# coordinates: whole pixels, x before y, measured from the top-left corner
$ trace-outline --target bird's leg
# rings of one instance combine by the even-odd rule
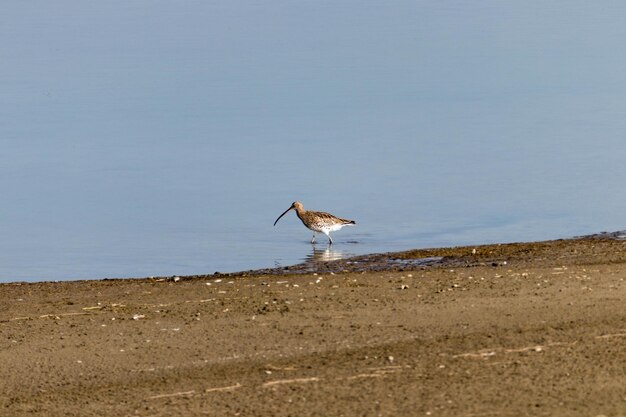
[[[313,243],[311,244],[315,243],[315,240],[316,234],[314,231],[313,236],[310,243]]]
[[[332,245],[333,243],[333,241],[329,233],[328,232],[327,236],[329,240],[329,245]]]

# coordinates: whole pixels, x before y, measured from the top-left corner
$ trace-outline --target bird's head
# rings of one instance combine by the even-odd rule
[[[296,201],[292,203],[292,205],[279,216],[274,223],[274,227],[275,226],[279,219],[283,216],[288,212],[293,209],[297,211],[302,210],[303,210],[303,205],[298,201]]]

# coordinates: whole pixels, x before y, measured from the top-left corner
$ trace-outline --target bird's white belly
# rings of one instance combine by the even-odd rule
[[[340,230],[344,225],[342,224],[336,224],[328,226],[325,227],[329,232],[334,231]]]
[[[340,230],[343,226],[346,226],[343,224],[319,224],[314,226],[310,228],[315,231],[320,232],[327,234],[327,233],[336,231]]]

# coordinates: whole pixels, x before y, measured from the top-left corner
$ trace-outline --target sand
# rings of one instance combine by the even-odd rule
[[[91,416],[609,416],[626,416],[626,240],[586,238],[535,243],[412,251],[378,256],[375,265],[382,259],[441,257],[437,264],[426,267],[400,263],[387,269],[351,270],[348,263],[337,263],[335,268],[320,265],[318,273],[255,273],[172,278],[2,284],[0,290],[0,415]]]

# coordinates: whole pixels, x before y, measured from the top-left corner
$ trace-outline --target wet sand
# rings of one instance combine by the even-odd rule
[[[4,284],[0,286],[0,415],[93,416],[380,416],[626,416],[626,241],[601,237],[532,243],[418,250],[279,270],[176,278]],[[428,266],[414,261],[429,257]]]

